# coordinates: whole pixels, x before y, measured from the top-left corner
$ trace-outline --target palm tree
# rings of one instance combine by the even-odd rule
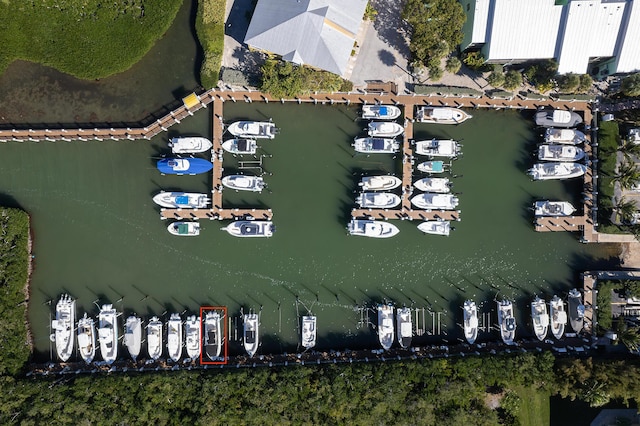
[[[627,200],[622,196],[617,202],[615,206],[617,213],[618,218],[621,223],[631,223],[633,220],[634,214],[638,212],[638,208],[635,202]]]
[[[631,189],[632,187],[640,182],[640,168],[634,163],[628,160],[625,160],[619,165],[617,174],[614,176],[613,181],[615,182],[617,181],[623,189]]]
[[[625,325],[622,331],[618,335],[618,340],[622,343],[627,347],[629,351],[633,352],[637,352],[640,344],[640,329],[637,327],[629,327]]]
[[[624,139],[621,145],[618,149],[625,157],[628,160],[633,161],[640,156],[640,144],[636,144],[626,139]]]

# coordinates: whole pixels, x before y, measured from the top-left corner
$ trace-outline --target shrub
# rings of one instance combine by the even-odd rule
[[[447,59],[445,68],[447,72],[455,74],[459,72],[461,68],[462,63],[461,62],[457,57],[453,56]]]
[[[338,75],[325,71],[313,69],[309,67],[295,65],[289,62],[281,61],[274,59],[268,59],[262,67],[262,73],[260,86],[260,90],[277,98],[283,98],[290,99],[300,95],[317,91],[332,92],[332,91],[351,90],[352,85]]]
[[[443,76],[443,70],[438,66],[433,67],[433,66],[428,67],[429,73],[429,79],[433,81],[439,81]]]
[[[504,88],[508,90],[514,90],[523,85],[523,79],[522,75],[519,71],[513,70],[509,70],[506,74],[504,78]]]
[[[556,78],[557,85],[560,92],[567,93],[574,93],[578,88],[580,84],[580,78],[577,74],[569,73],[570,74],[561,75]]]
[[[378,14],[378,12],[371,3],[371,1],[370,0],[367,4],[364,15],[364,19],[371,21],[374,21],[375,19]]]
[[[479,71],[483,69],[485,65],[485,58],[479,50],[474,52],[468,52],[464,55],[463,59],[463,63],[468,67],[473,70]]]
[[[505,76],[503,72],[494,70],[487,78],[487,82],[492,86],[498,88],[503,87],[505,80]]]
[[[626,77],[622,80],[621,89],[622,93],[626,96],[633,97],[640,96],[640,73],[636,73]]]
[[[206,88],[210,88],[215,87],[218,83],[223,51],[224,41],[224,20],[225,0],[202,0],[198,2],[198,7],[196,19],[196,31],[200,43],[204,52],[204,59],[200,71],[200,83]]]
[[[251,85],[248,78],[246,77],[244,73],[238,70],[233,69],[229,68],[224,68],[221,73],[221,80],[230,85],[239,86],[249,86]]]
[[[592,77],[588,74],[582,74],[579,78],[580,81],[577,90],[578,93],[586,93],[590,91],[593,85],[593,81]]]

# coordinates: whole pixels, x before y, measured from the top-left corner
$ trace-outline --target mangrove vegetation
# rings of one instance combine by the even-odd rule
[[[200,81],[203,87],[209,89],[217,86],[221,67],[224,43],[225,0],[199,0],[198,5],[196,21],[196,31],[203,50],[203,59],[200,70]]]

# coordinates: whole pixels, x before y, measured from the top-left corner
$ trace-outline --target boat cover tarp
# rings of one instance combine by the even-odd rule
[[[190,197],[182,195],[184,196],[179,196],[175,197],[175,203],[179,205],[185,205],[189,204],[189,198]]]
[[[248,146],[248,144],[246,139],[240,139],[236,141],[237,150],[241,152],[243,152],[247,150]]]
[[[180,234],[188,234],[189,232],[189,225],[185,223],[181,223],[177,225],[176,224],[177,232]]]
[[[450,120],[454,119],[454,115],[453,110],[452,110],[448,108],[433,108],[431,111],[430,117],[436,120]]]
[[[388,114],[389,112],[388,108],[386,106],[382,106],[380,107],[379,108],[379,112],[381,116],[384,116]]]
[[[372,142],[372,146],[374,150],[382,150],[385,148],[385,144],[383,139],[373,139]]]

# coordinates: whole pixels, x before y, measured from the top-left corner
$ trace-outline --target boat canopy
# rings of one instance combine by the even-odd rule
[[[553,121],[559,123],[569,123],[571,120],[571,114],[569,111],[563,110],[554,110],[553,113]]]
[[[437,120],[452,120],[455,118],[454,114],[454,110],[447,108],[432,108],[430,113],[429,116],[434,119]]]
[[[177,196],[175,199],[175,203],[179,205],[185,205],[189,204],[189,197],[187,196]]]
[[[381,150],[385,148],[385,141],[382,139],[373,139],[372,142],[372,146],[374,150]]]
[[[444,168],[444,163],[441,161],[434,161],[430,164],[432,165],[432,170],[435,172],[442,172]]]
[[[177,225],[177,232],[180,234],[188,234],[189,232],[189,225],[186,223],[181,223]]]

